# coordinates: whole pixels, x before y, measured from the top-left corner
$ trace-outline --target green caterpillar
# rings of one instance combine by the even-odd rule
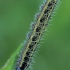
[[[41,38],[43,33],[46,28],[48,24],[48,22],[50,18],[55,6],[57,2],[57,0],[47,0],[47,1],[44,5],[39,15],[36,20],[37,21],[33,24],[32,31],[30,33],[29,37],[25,45],[24,44],[24,49],[22,49],[21,54],[20,53],[18,60],[17,58],[17,62],[15,66],[14,70],[27,70],[28,66],[29,67],[31,60],[33,56],[33,52],[34,53]]]

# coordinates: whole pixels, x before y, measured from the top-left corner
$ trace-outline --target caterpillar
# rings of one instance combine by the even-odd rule
[[[32,59],[34,53],[41,38],[43,33],[46,28],[48,24],[48,22],[55,7],[57,2],[57,0],[47,0],[47,1],[44,5],[39,15],[39,17],[38,15],[36,21],[33,25],[32,23],[32,31],[31,31],[29,35],[28,33],[28,38],[26,43],[24,45],[24,50],[23,48],[20,56],[19,54],[19,59],[18,57],[14,70],[27,70],[27,69],[29,66]]]

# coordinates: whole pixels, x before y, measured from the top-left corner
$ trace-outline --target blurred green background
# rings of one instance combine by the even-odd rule
[[[49,25],[47,32],[44,33],[49,35],[44,35],[42,42],[43,42],[45,43],[41,43],[40,42],[41,46],[39,50],[40,50],[35,56],[37,57],[34,57],[35,61],[35,63],[33,63],[32,67],[33,69],[31,70],[70,70],[70,0],[61,0],[62,4],[61,2],[60,6],[58,5],[59,8],[55,8],[57,9],[53,15],[51,20],[52,20],[54,21],[48,23],[53,25]],[[30,29],[30,25],[34,20],[34,16],[39,10],[40,5],[45,1],[42,0],[0,0],[0,68],[4,65],[11,55],[24,40],[26,40],[26,35]]]

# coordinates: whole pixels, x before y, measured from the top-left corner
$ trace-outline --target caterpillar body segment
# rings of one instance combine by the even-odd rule
[[[46,27],[46,25],[47,25],[52,13],[55,6],[57,2],[57,0],[47,0],[47,1],[43,7],[34,25],[33,26],[32,30],[29,35],[29,37],[26,43],[27,44],[23,46],[26,48],[23,49],[20,55],[22,55],[18,58],[17,62],[18,61],[16,64],[15,69],[13,70],[27,70],[27,69],[29,66],[33,56],[33,54],[35,51],[37,47],[37,45],[39,42]]]

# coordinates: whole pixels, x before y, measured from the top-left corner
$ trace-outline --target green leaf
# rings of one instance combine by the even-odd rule
[[[14,61],[16,60],[21,48],[22,48],[22,43],[17,49],[11,56],[6,63],[0,70],[11,70],[13,67],[13,70],[14,70],[14,66],[16,62]]]

